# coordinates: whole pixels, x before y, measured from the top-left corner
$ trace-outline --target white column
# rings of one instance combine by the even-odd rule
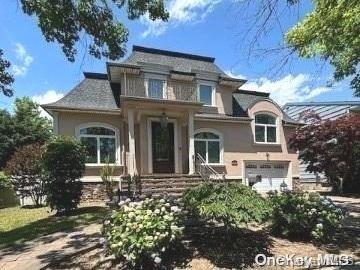
[[[194,114],[193,112],[189,112],[188,119],[188,129],[189,147],[189,174],[193,174],[195,173],[194,162],[195,153],[194,144]]]
[[[58,135],[59,131],[58,116],[58,112],[52,112],[53,122],[53,133],[54,135]]]
[[[135,142],[134,123],[134,113],[133,109],[129,109],[128,112],[128,125],[129,145],[129,156],[128,173],[131,175],[135,175],[137,172],[136,166],[135,151]]]

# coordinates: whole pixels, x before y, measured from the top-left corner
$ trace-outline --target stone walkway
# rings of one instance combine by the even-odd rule
[[[49,263],[60,260],[65,257],[86,249],[93,247],[99,243],[101,225],[97,224],[92,224],[85,227],[81,227],[71,231],[65,232],[59,232],[38,238],[34,240],[26,242],[25,244],[7,248],[0,250],[0,269],[9,270],[25,270],[46,269],[46,267]]]

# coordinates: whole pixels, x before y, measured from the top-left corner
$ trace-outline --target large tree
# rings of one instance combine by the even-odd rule
[[[234,4],[238,11],[242,27],[246,27],[241,36],[241,46],[248,52],[242,54],[248,56],[248,60],[253,59],[257,61],[260,59],[267,60],[268,69],[272,76],[277,75],[284,70],[289,71],[295,55],[305,58],[313,59],[318,64],[320,59],[334,67],[333,78],[328,81],[330,85],[334,82],[349,79],[350,85],[354,90],[355,96],[360,96],[360,67],[359,63],[360,57],[360,0],[311,0],[310,12],[304,16],[300,15],[309,1],[299,0],[242,0]],[[324,65],[321,63],[315,73],[320,71]],[[280,33],[284,39],[275,37]]]
[[[286,42],[302,57],[311,58],[317,56],[329,61],[335,70],[333,76],[335,81],[339,81],[348,77],[351,78],[351,86],[355,91],[355,95],[360,97],[360,67],[359,63],[360,59],[360,0],[313,0],[314,4],[314,10],[295,26],[286,34]]]
[[[97,58],[105,57],[114,60],[124,56],[126,51],[125,46],[128,39],[128,30],[123,23],[117,20],[116,15],[124,8],[130,20],[138,19],[141,15],[148,15],[151,20],[160,19],[166,21],[169,15],[165,9],[163,0],[21,0],[20,3],[21,10],[26,14],[37,18],[38,25],[42,32],[47,42],[56,42],[61,46],[62,50],[69,61],[73,62],[77,53],[76,44],[82,39],[86,42],[89,54]],[[9,62],[1,58],[3,53],[0,50],[0,90],[8,96],[12,95],[13,91],[10,87],[13,80],[6,70],[9,66]]]
[[[5,110],[0,111],[0,169],[4,167],[6,163],[10,158],[16,149],[28,144],[35,143],[43,143],[49,139],[51,135],[51,124],[49,120],[41,116],[40,117],[39,106],[27,97],[15,100],[14,114],[12,116]]]
[[[290,146],[299,151],[299,157],[307,163],[307,171],[325,173],[326,177],[337,191],[354,192],[360,192],[360,114],[354,114],[349,116],[345,116],[334,120],[321,121],[316,119],[306,126],[298,128],[290,140]]]

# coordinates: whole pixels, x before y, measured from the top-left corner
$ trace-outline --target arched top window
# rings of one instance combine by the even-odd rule
[[[109,125],[98,123],[90,123],[78,127],[77,136],[85,146],[87,151],[86,163],[90,165],[103,164],[108,163],[106,162],[119,164],[120,157],[119,148],[119,135],[117,129]]]
[[[222,151],[223,153],[222,144],[222,140],[221,135],[214,131],[202,130],[200,130],[195,133],[194,139],[195,149],[195,153],[200,155],[205,161],[208,164],[221,164],[222,162]]]
[[[86,134],[89,135],[104,135],[115,136],[115,131],[111,129],[103,127],[87,127],[85,128],[81,128],[80,131],[80,135]]]
[[[277,118],[273,115],[264,113],[260,113],[255,115],[255,141],[261,143],[277,143],[278,132],[277,129]]]

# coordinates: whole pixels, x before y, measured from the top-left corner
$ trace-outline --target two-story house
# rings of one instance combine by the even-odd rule
[[[251,184],[256,181],[255,188],[262,191],[280,188],[280,184],[284,182],[291,188],[293,178],[298,178],[298,161],[296,152],[289,149],[287,139],[298,123],[290,118],[266,93],[238,90],[247,81],[227,76],[215,63],[215,58],[177,52],[134,46],[131,55],[121,63],[107,62],[105,74],[85,72],[83,81],[59,101],[42,106],[53,116],[54,132],[57,134],[75,136],[86,145],[88,152],[85,175],[83,181],[100,181],[99,171],[107,156],[116,167],[116,175],[140,175],[144,177],[165,175],[174,176],[196,175],[203,166],[215,173],[222,174],[228,179],[241,181],[245,184]]]

